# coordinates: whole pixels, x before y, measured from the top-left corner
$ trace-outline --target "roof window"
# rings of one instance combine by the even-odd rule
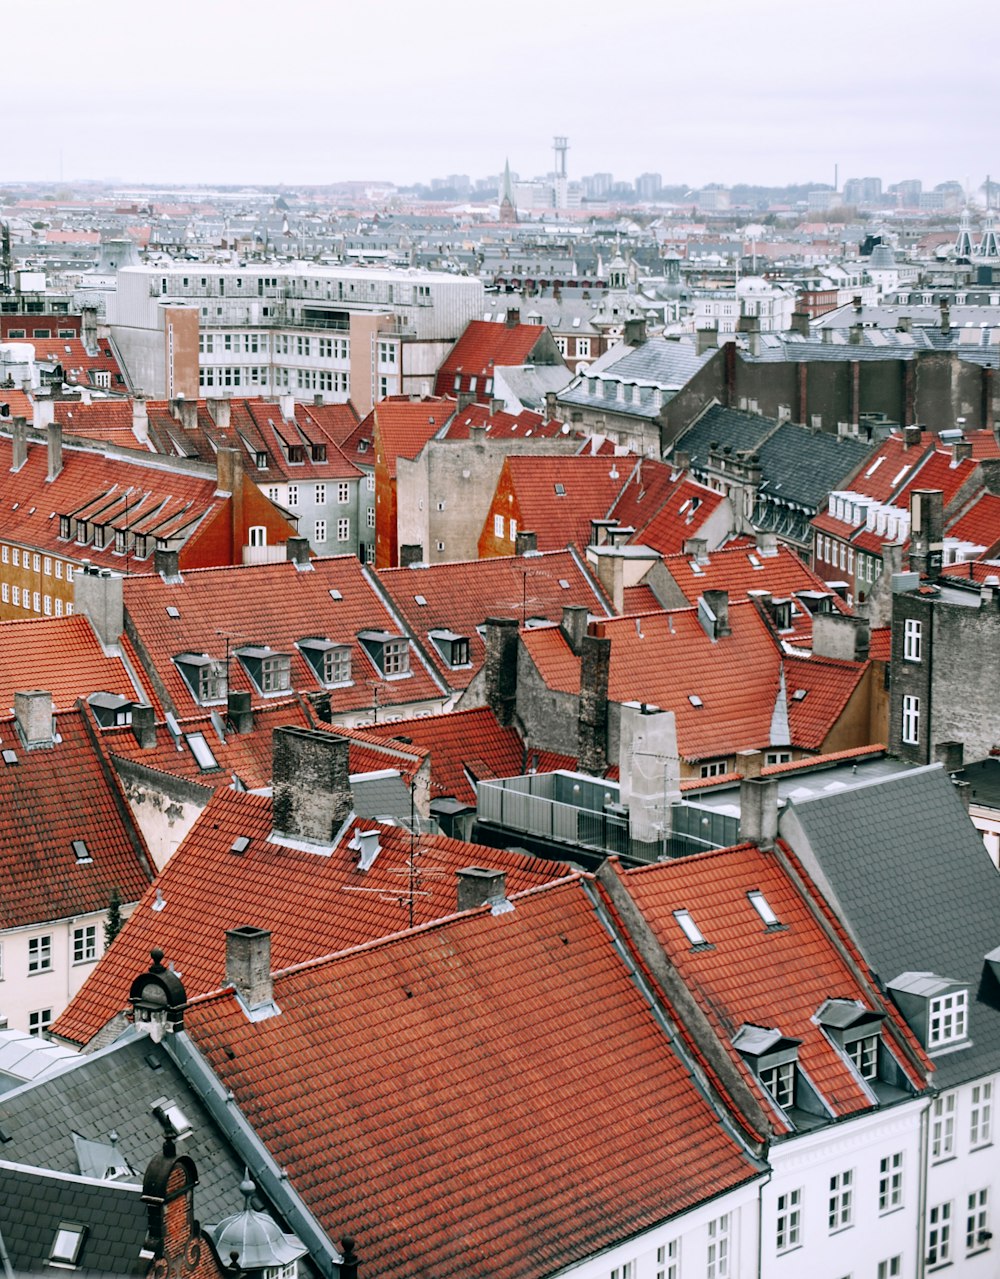
[[[175,1100],[162,1097],[151,1104],[150,1109],[162,1127],[166,1136],[172,1140],[181,1140],[191,1135],[193,1128],[191,1122]]]
[[[556,497],[562,497],[566,496],[566,490],[564,484],[560,483],[554,483],[554,490]]]
[[[236,650],[235,654],[260,693],[267,695],[288,691],[291,687],[291,659],[289,654],[276,651],[267,646],[245,646]]]
[[[747,893],[748,900],[768,928],[777,928],[781,927],[779,919],[763,894],[760,890],[752,890]]]
[[[387,631],[363,631],[358,634],[358,640],[373,663],[385,678],[399,677],[410,674],[409,648],[408,640],[403,636]]]
[[[347,685],[352,682],[352,649],[350,645],[335,643],[325,638],[317,637],[310,637],[298,641],[297,647],[315,674],[319,682],[325,686]]]
[[[228,691],[227,664],[223,661],[211,658],[206,654],[183,653],[174,657],[174,662],[185,681],[192,695],[199,704],[203,705],[226,700]]]
[[[969,989],[968,984],[927,972],[906,972],[888,984],[888,988],[907,1021],[930,1054],[949,1052],[969,1046]]]
[[[692,946],[706,946],[710,945],[693,919],[689,911],[682,909],[673,912],[675,920]]]
[[[60,1222],[53,1241],[48,1260],[48,1265],[63,1268],[77,1268],[87,1230],[85,1225],[69,1222]]]
[[[201,771],[209,771],[216,770],[220,767],[203,733],[199,732],[185,734],[185,740]]]
[[[450,667],[464,667],[470,665],[470,650],[468,637],[443,629],[439,629],[428,632],[429,637],[438,651]]]
[[[85,841],[81,840],[73,840],[71,845],[76,858],[77,864],[87,864],[92,863],[93,859],[90,854]]]

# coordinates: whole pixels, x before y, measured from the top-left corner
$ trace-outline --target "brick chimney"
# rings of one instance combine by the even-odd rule
[[[515,555],[520,556],[537,551],[537,535],[534,531],[524,530],[519,530],[515,536]]]
[[[400,567],[408,567],[412,565],[424,563],[424,554],[422,544],[402,544],[399,549],[399,557]]]
[[[611,640],[588,635],[584,636],[581,645],[581,662],[578,719],[578,767],[580,772],[602,777],[607,767],[608,727],[608,689],[611,649]]]
[[[867,618],[833,612],[825,614],[818,613],[813,615],[812,624],[813,629],[812,652],[815,657],[827,657],[840,660],[862,662],[867,660],[870,652],[870,626]]]
[[[150,704],[140,704],[132,705],[131,716],[131,729],[140,749],[147,750],[155,748],[157,739],[154,708]]]
[[[936,576],[941,570],[943,562],[944,518],[943,492],[939,490],[921,490],[912,491],[910,499],[910,570],[925,576]]]
[[[271,933],[267,930],[248,925],[226,930],[225,980],[234,987],[237,995],[248,1013],[258,1015],[252,1019],[257,1020],[262,1010],[277,1011],[273,1006],[273,983],[271,973]]]
[[[167,582],[177,583],[182,580],[179,568],[179,552],[177,548],[171,547],[158,547],[154,551],[154,571],[160,575]]]
[[[53,701],[51,692],[39,690],[28,690],[14,693],[14,713],[26,750],[50,747],[54,744],[53,719]]]
[[[485,645],[484,680],[486,701],[501,725],[508,726],[512,723],[516,710],[517,686],[518,622],[511,618],[487,618],[485,624]]]
[[[718,639],[730,636],[732,632],[729,621],[729,603],[727,590],[705,590],[700,598],[712,616],[705,616],[703,610],[699,607],[698,615],[703,627],[712,639]]]
[[[918,424],[904,427],[903,436],[903,444],[904,452],[908,451],[912,448],[921,446],[922,438],[922,429]]]
[[[308,539],[304,537],[289,537],[286,542],[286,561],[296,564],[299,568],[307,568],[311,565],[310,546]]]
[[[219,447],[216,454],[217,476],[217,492],[221,494],[231,494],[236,500],[241,496],[244,472],[241,455],[238,450],[231,448]]]
[[[506,875],[503,870],[476,866],[470,866],[457,870],[457,911],[464,911],[474,909],[484,904],[504,901],[506,897]]]
[[[353,809],[353,799],[349,781],[349,740],[328,733],[283,726],[274,730],[272,741],[272,780],[273,786],[272,819],[274,836],[325,846],[332,843]]]
[[[520,312],[518,308],[508,308],[505,317],[505,327],[510,328],[518,327],[520,323]]]

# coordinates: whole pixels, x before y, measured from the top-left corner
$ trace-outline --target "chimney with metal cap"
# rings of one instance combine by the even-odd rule
[[[359,860],[357,869],[363,872],[371,868],[381,850],[379,838],[381,832],[376,828],[362,830],[358,829],[352,842],[359,852]]]

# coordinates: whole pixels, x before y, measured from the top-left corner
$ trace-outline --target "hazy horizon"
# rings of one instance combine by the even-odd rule
[[[638,0],[625,15],[579,0],[513,1],[492,21],[454,0],[385,1],[371,12],[315,0],[288,0],[279,8],[252,0],[174,0],[168,25],[123,0],[108,0],[95,12],[64,0],[49,0],[42,40],[29,5],[7,15],[8,48],[25,50],[7,66],[8,144],[2,182],[112,181],[121,185],[317,185],[354,180],[408,185],[455,173],[481,178],[500,171],[506,158],[523,179],[552,169],[552,135],[568,135],[570,178],[602,171],[631,182],[642,172],[659,172],[666,185],[827,183],[872,175],[891,183],[916,176],[928,186],[953,178],[976,189],[988,173],[1000,174],[1000,158],[993,153],[992,113],[981,88],[996,76],[1000,55],[992,43],[971,72],[963,59],[940,64],[941,9],[927,0],[888,0],[878,8],[843,0],[822,13],[789,0],[706,0],[692,7]],[[995,11],[982,0],[972,0],[960,10],[967,31],[983,30]]]

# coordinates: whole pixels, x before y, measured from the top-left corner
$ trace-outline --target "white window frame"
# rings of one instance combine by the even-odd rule
[[[897,1152],[880,1160],[879,1181],[879,1213],[884,1214],[894,1211],[903,1206],[903,1152]]]
[[[775,1230],[776,1251],[779,1255],[801,1246],[801,1212],[802,1190],[798,1188],[777,1196],[777,1210]]]
[[[53,967],[52,959],[53,943],[53,934],[41,934],[28,940],[28,975],[51,971]]]
[[[928,1048],[935,1048],[963,1040],[967,1034],[968,1008],[968,992],[963,989],[930,999],[928,1014]]]
[[[498,514],[494,516],[494,536],[501,539],[504,537],[504,529],[505,523],[504,516]]]
[[[94,962],[97,958],[97,924],[88,924],[76,927],[73,931],[73,965]]]
[[[906,618],[904,624],[903,660],[919,663],[922,659],[922,621],[912,618]]]
[[[853,1196],[854,1172],[852,1168],[830,1176],[829,1183],[828,1212],[828,1229],[830,1233],[835,1233],[853,1226]]]
[[[990,1234],[989,1222],[990,1218],[989,1186],[969,1194],[967,1200],[966,1229],[965,1242],[966,1256],[989,1250],[991,1239],[986,1237]]]
[[[946,1201],[929,1208],[927,1222],[925,1256],[928,1267],[933,1268],[947,1264],[951,1259],[951,1224],[953,1201]]]
[[[975,1149],[991,1144],[992,1081],[988,1081],[972,1086],[970,1120],[970,1148]]]
[[[338,542],[346,542],[350,540],[350,521],[349,517],[343,517],[337,519],[337,538]]]
[[[954,1156],[955,1140],[955,1128],[957,1105],[957,1093],[951,1092],[937,1096],[932,1104],[931,1143],[931,1159],[940,1160]]]
[[[350,498],[350,487],[348,483],[339,482],[338,485],[338,503],[345,504],[349,502]]]
[[[901,718],[901,729],[902,741],[907,744],[919,744],[920,718],[920,700],[918,696],[906,694],[902,699]]]
[[[706,1258],[706,1279],[729,1279],[732,1274],[730,1250],[731,1240],[731,1215],[726,1213],[708,1223],[708,1244]]]
[[[313,541],[317,543],[322,543],[326,541],[327,537],[327,520],[321,518],[314,520]]]

